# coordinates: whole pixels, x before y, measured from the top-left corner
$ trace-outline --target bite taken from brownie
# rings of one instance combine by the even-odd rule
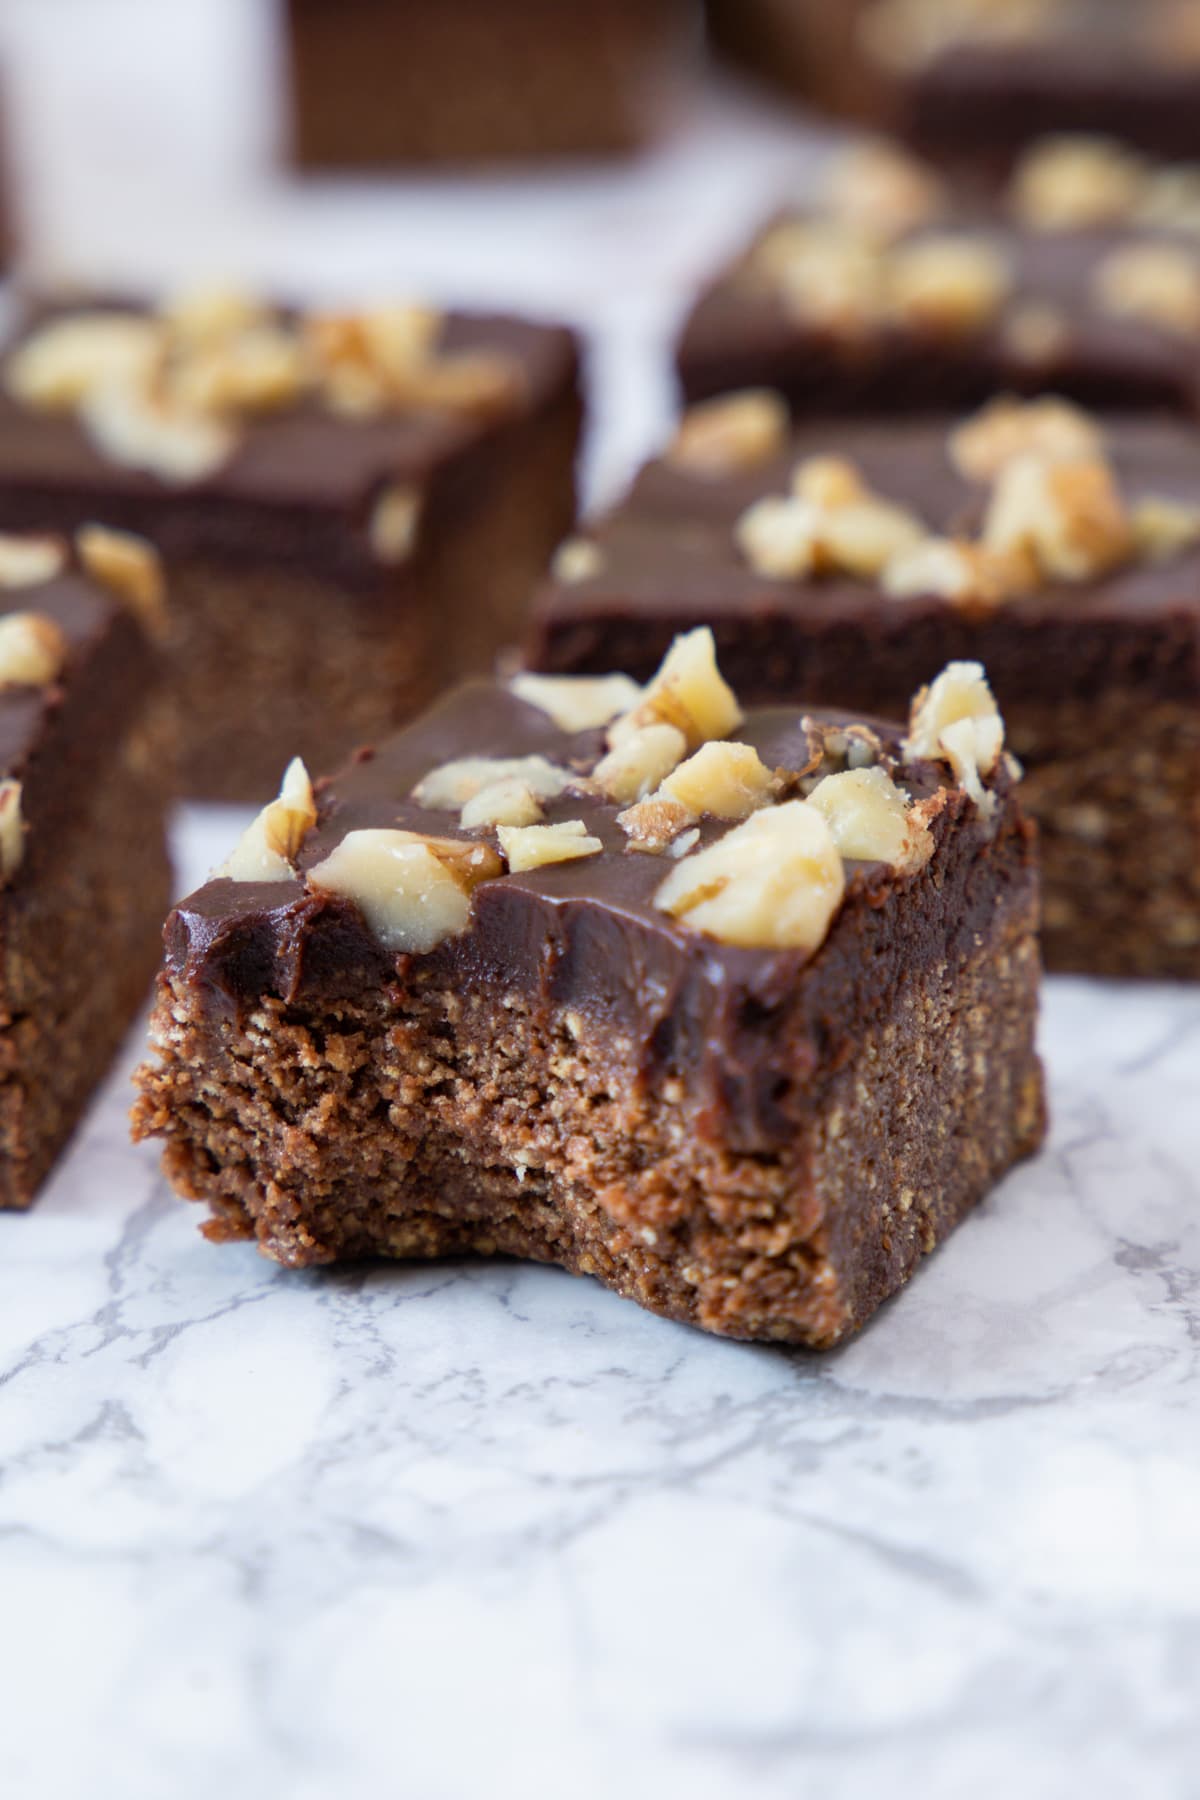
[[[353,1258],[507,1253],[586,1272],[652,1310],[726,1336],[830,1347],[859,1326],[1043,1133],[1042,1079],[1034,1041],[1039,979],[1036,859],[995,705],[979,665],[951,665],[915,697],[907,729],[845,714],[743,710],[716,666],[711,632],[681,636],[652,679],[515,676],[510,684],[472,684],[314,790],[298,762],[222,868],[170,915],[149,1063],[140,1071],[135,1135],[165,1139],[165,1168],[180,1193],[210,1208],[210,1238],[248,1238],[289,1267]]]
[[[1027,403],[1002,398],[966,420],[838,422],[789,429],[784,404],[766,392],[707,402],[689,412],[666,456],[643,470],[626,501],[559,552],[556,577],[540,599],[528,660],[543,671],[586,673],[619,665],[644,678],[678,630],[709,623],[738,694],[754,704],[842,704],[886,716],[901,708],[925,672],[947,658],[986,665],[1024,773],[1023,800],[1040,825],[1044,955],[1051,970],[1200,979],[1200,439],[1195,426],[1162,419],[1091,415],[1050,396]]]
[[[161,616],[161,571],[150,547],[123,534],[90,525],[72,542],[50,536],[0,536],[0,1208],[26,1208],[60,1152],[149,991],[157,960],[156,918],[170,897],[170,874],[163,816],[173,784],[173,746],[163,698],[161,663],[154,642]]]
[[[233,291],[199,291],[152,308],[90,303],[36,311],[14,333],[0,373],[0,528],[72,528],[95,516],[145,536],[159,548],[169,574],[166,652],[180,729],[182,782],[187,793],[208,799],[256,799],[293,751],[329,767],[353,746],[411,716],[449,679],[484,670],[522,626],[529,590],[574,514],[574,463],[580,420],[575,343],[569,331],[513,318],[451,314],[410,302],[297,312]]]

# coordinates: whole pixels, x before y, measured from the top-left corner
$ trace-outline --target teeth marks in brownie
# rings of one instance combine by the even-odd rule
[[[515,359],[497,347],[442,348],[442,315],[427,308],[407,305],[382,306],[344,314],[290,314],[231,293],[185,297],[154,312],[93,311],[49,319],[8,356],[4,378],[13,397],[35,410],[75,412],[96,448],[113,462],[150,471],[166,482],[182,484],[202,479],[224,465],[238,445],[238,422],[308,401],[339,415],[370,418],[391,412],[427,412],[489,419],[509,411],[521,397],[524,374]],[[377,550],[384,560],[403,560],[416,525],[404,497],[390,502],[371,524]]]
[[[479,882],[500,875],[503,866],[495,850],[483,843],[424,836],[404,830],[362,829],[349,831],[329,855],[306,872],[310,889],[350,900],[358,907],[370,929],[385,949],[402,953],[424,953],[468,928],[471,916],[471,893]]]
[[[543,712],[565,731],[575,733],[606,726],[619,716],[632,710],[641,699],[642,689],[630,677],[620,674],[597,676],[553,676],[522,672],[513,677],[509,687],[517,698]]]
[[[6,777],[0,780],[0,884],[7,882],[20,866],[24,850],[24,828],[21,803],[22,783],[12,778]]]
[[[286,770],[278,797],[263,808],[245,832],[229,858],[214,871],[214,878],[223,877],[238,882],[278,883],[295,880],[295,860],[305,836],[317,822],[317,811],[311,781],[302,759],[294,758]]]
[[[983,779],[996,768],[1004,746],[1004,726],[981,664],[955,661],[914,697],[910,713],[909,731],[902,747],[906,757],[942,760],[949,763],[956,780],[986,817],[995,811],[995,796],[983,787]]]
[[[63,570],[67,555],[63,541],[54,537],[0,534],[0,589],[22,588],[51,580]]]
[[[779,396],[766,389],[753,389],[698,403],[686,412],[666,453],[668,461],[693,473],[717,477],[762,464],[778,454],[787,440],[788,409]]]

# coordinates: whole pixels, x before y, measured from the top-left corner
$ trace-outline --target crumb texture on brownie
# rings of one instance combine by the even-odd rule
[[[728,1335],[830,1345],[860,1324],[1011,1163],[1037,1148],[1043,1120],[1035,1045],[1037,874],[997,714],[978,666],[953,666],[915,698],[907,732],[866,720],[781,710],[745,716],[713,659],[711,634],[700,630],[678,641],[649,683],[553,681],[467,688],[322,789],[310,830],[301,771],[261,816],[226,869],[174,912],[135,1128],[166,1139],[165,1167],[181,1192],[210,1206],[212,1236],[249,1236],[290,1266],[374,1253],[407,1256],[500,1252],[552,1260],[599,1278],[653,1309]],[[522,794],[530,823],[496,823]],[[638,816],[649,806],[667,815],[649,835]],[[649,738],[655,753],[628,789]],[[609,790],[620,752],[621,794]]]

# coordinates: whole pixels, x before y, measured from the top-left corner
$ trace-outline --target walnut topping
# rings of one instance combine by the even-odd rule
[[[682,836],[688,836],[696,818],[691,809],[678,800],[669,799],[661,790],[619,813],[617,822],[630,840],[630,849],[658,854],[670,849],[673,854]]]
[[[357,905],[374,935],[385,948],[394,952],[423,953],[467,928],[470,920],[472,891],[480,883],[503,873],[501,859],[488,844],[430,837],[403,830],[362,829],[350,831],[325,859],[307,871],[308,888],[345,898]]]
[[[556,551],[551,564],[553,576],[565,585],[576,585],[600,574],[604,566],[604,557],[598,545],[592,540],[581,537],[573,537],[565,540]]]
[[[927,826],[914,817],[907,795],[881,767],[871,767],[830,775],[821,780],[808,796],[808,803],[821,812],[829,825],[838,851],[845,858],[884,862],[901,872],[910,873],[923,866],[933,853],[933,840]]]
[[[166,372],[165,383],[172,405],[183,413],[258,413],[274,411],[298,401],[306,380],[306,363],[296,334],[279,326],[263,322],[235,336],[176,358]]]
[[[20,781],[10,778],[0,779],[0,882],[7,882],[20,866],[24,852],[24,826],[22,812],[22,789]]]
[[[786,405],[776,393],[756,388],[698,403],[687,410],[666,453],[667,461],[691,472],[714,477],[761,464],[780,452],[786,440],[788,417]]]
[[[1010,206],[1020,222],[1037,231],[1054,232],[1123,223],[1136,213],[1145,191],[1146,171],[1143,162],[1115,140],[1085,135],[1058,135],[1041,140],[1026,155],[1017,168],[1010,190]]]
[[[416,548],[423,498],[418,490],[407,484],[390,484],[381,490],[372,509],[368,531],[371,548],[377,560],[386,565],[397,565],[407,560]]]
[[[726,943],[751,948],[816,950],[824,939],[844,894],[844,870],[830,829],[822,814],[805,801],[795,800],[756,812],[709,847],[683,857],[657,890],[654,905],[693,928]]]
[[[592,780],[600,791],[619,803],[625,804],[642,799],[661,783],[687,754],[688,744],[683,732],[674,725],[660,722],[645,725],[623,736],[601,761],[593,772]]]
[[[178,343],[190,347],[209,348],[250,331],[269,321],[269,311],[258,298],[237,288],[216,286],[187,290],[168,300],[162,308],[161,317],[173,339]]]
[[[1031,300],[1018,303],[1011,308],[1004,322],[1003,335],[1010,353],[1022,363],[1035,368],[1051,364],[1065,352],[1070,343],[1071,325],[1068,316],[1059,308],[1048,302]]]
[[[62,540],[52,537],[0,534],[0,589],[22,588],[41,584],[51,580],[65,567],[66,551]]]
[[[820,779],[824,774],[849,768],[856,769],[889,763],[891,759],[877,733],[864,724],[835,725],[806,716],[800,720],[808,752],[808,762],[798,775],[805,778],[820,770]],[[815,784],[815,780],[808,784],[808,792]]]
[[[0,687],[21,686],[43,687],[53,683],[61,673],[68,655],[69,645],[65,632],[55,620],[35,612],[15,612],[0,616]]]
[[[830,220],[788,219],[769,230],[752,252],[750,274],[774,289],[787,312],[802,323],[848,340],[859,338],[880,318],[885,262],[883,249],[862,226]]]
[[[736,699],[717,667],[714,635],[709,627],[700,627],[676,637],[659,669],[632,710],[615,721],[609,732],[609,743],[614,748],[634,731],[654,722],[670,723],[682,732],[691,750],[710,739],[728,736],[743,720]]]
[[[792,473],[792,491],[796,497],[823,511],[838,509],[871,499],[871,493],[857,467],[847,459],[834,456],[812,456],[801,461]]]
[[[730,741],[714,741],[705,744],[664,778],[661,785],[663,795],[680,803],[695,817],[706,815],[728,820],[744,819],[771,799],[775,778],[752,746]]]
[[[1189,249],[1164,243],[1138,243],[1114,249],[1099,263],[1094,276],[1095,295],[1102,308],[1115,316],[1135,318],[1146,323],[1190,336],[1200,334],[1200,261]]]
[[[516,698],[544,712],[565,732],[577,733],[608,725],[612,720],[636,707],[643,692],[636,682],[624,674],[597,676],[556,676],[522,672],[513,677],[509,685]]]
[[[1050,395],[1028,401],[1000,395],[952,432],[949,442],[950,459],[965,478],[982,483],[994,482],[1013,459],[1030,453],[1051,461],[1099,457],[1103,452],[1103,435],[1099,424],[1076,405]]]
[[[519,781],[539,800],[555,798],[565,790],[572,780],[570,772],[555,765],[539,754],[520,757],[470,757],[452,760],[428,772],[413,789],[412,798],[424,809],[451,810],[458,809],[498,782]]]
[[[946,209],[946,186],[929,166],[884,139],[869,139],[851,146],[835,159],[827,181],[826,196],[831,211],[886,240],[935,221]]]
[[[883,590],[896,598],[932,596],[947,599],[966,609],[987,610],[1036,585],[1037,570],[1029,556],[1021,551],[999,552],[966,540],[929,537],[892,561],[883,573]]]
[[[162,324],[152,317],[116,312],[81,312],[48,321],[26,339],[8,357],[5,369],[6,386],[19,402],[40,410],[61,411],[74,408],[100,385],[127,384],[142,386],[148,383],[157,369],[165,345]]]
[[[909,733],[902,746],[906,758],[948,761],[957,782],[985,814],[995,810],[995,797],[984,789],[981,778],[992,772],[999,761],[1004,741],[1004,725],[980,663],[953,662],[927,687],[922,688],[914,698],[910,712]]]
[[[1200,540],[1200,506],[1167,498],[1149,497],[1133,504],[1130,515],[1135,545],[1140,556],[1151,563],[1164,562],[1194,547]]]
[[[1008,258],[996,244],[984,238],[964,235],[930,237],[899,247],[892,253],[888,274],[890,310],[899,320],[917,329],[958,335],[977,331],[990,323],[999,313],[1013,286],[1013,272]]]
[[[549,865],[591,856],[604,850],[601,840],[588,834],[582,820],[569,820],[547,825],[534,825],[523,828],[499,827],[498,836],[511,873],[520,873]]]
[[[306,833],[316,824],[317,814],[311,782],[303,762],[295,757],[286,770],[278,798],[263,808],[245,832],[229,858],[214,871],[214,878],[222,877],[239,882],[282,882],[294,879],[294,862]]]
[[[793,475],[794,497],[767,497],[751,506],[736,523],[735,534],[740,548],[756,572],[774,580],[837,573],[865,576],[877,576],[890,560],[925,537],[925,526],[908,510],[872,494],[851,464],[835,458],[813,458],[799,466]]]
[[[166,595],[161,560],[155,547],[143,537],[90,523],[80,528],[75,535],[77,552],[85,572],[128,604],[151,639],[161,640],[166,630]]]
[[[99,451],[115,463],[147,470],[166,483],[183,484],[198,481],[213,473],[231,454],[236,440],[230,427],[218,418],[173,408],[159,397],[130,385],[105,385],[91,391],[80,403],[80,418]]]
[[[489,783],[463,805],[460,815],[460,822],[464,829],[504,826],[529,826],[542,820],[544,816],[542,804],[528,784],[515,776],[508,776]]]
[[[1128,560],[1134,548],[1130,523],[1109,465],[1101,459],[1049,462],[1039,456],[1020,456],[1003,468],[994,490],[984,525],[984,545],[993,552],[1031,555],[1042,574],[1050,580],[1077,581],[1105,573]]]

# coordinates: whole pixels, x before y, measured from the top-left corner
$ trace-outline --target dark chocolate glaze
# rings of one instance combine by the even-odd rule
[[[193,556],[280,562],[331,569],[350,584],[379,581],[379,565],[368,544],[371,509],[382,488],[394,482],[417,487],[433,509],[448,506],[480,454],[514,417],[539,413],[570,395],[576,382],[577,346],[569,330],[506,317],[451,315],[445,321],[441,342],[445,349],[488,348],[511,354],[523,376],[511,410],[488,420],[399,411],[378,417],[346,419],[312,402],[239,421],[235,448],[226,463],[199,481],[177,485],[103,457],[71,414],[36,411],[20,405],[0,383],[0,529],[69,529],[89,517],[148,536],[167,559]],[[34,320],[65,308],[35,309]]]
[[[790,470],[803,456],[841,454],[855,462],[875,490],[910,507],[938,534],[971,533],[979,527],[984,495],[958,476],[946,453],[950,422],[809,425],[795,430],[786,454],[748,473],[708,479],[656,461],[641,473],[628,499],[591,531],[604,556],[601,572],[577,584],[550,583],[539,598],[527,659],[535,668],[586,673],[626,667],[640,679],[650,675],[674,634],[700,622],[713,626],[722,668],[738,694],[754,705],[797,699],[890,713],[949,659],[983,661],[1003,712],[1014,715],[1030,701],[1088,699],[1114,686],[1200,704],[1200,546],[1160,565],[1136,564],[1079,584],[1050,584],[977,619],[942,598],[891,598],[874,582],[837,577],[783,581],[756,575],[736,545],[733,528],[739,515],[761,495],[788,492]],[[1191,429],[1163,420],[1109,420],[1106,438],[1122,492],[1130,500],[1150,496],[1200,501],[1200,445]]]
[[[983,235],[998,245],[1015,270],[1014,293],[997,319],[980,330],[962,334],[907,331],[883,325],[852,341],[819,330],[790,315],[778,294],[749,275],[745,257],[706,288],[685,325],[676,356],[680,383],[688,401],[744,387],[767,386],[782,392],[798,417],[914,415],[968,410],[999,392],[1058,392],[1094,410],[1195,413],[1200,402],[1200,376],[1194,339],[1138,319],[1112,317],[1099,306],[1092,291],[1093,274],[1103,258],[1115,249],[1152,237],[1134,230],[1037,234],[1015,230],[964,207],[959,215],[908,240],[948,230]],[[1068,327],[1061,349],[1034,362],[1015,353],[1004,329],[1016,306],[1046,302],[1062,315]]]
[[[384,987],[401,1003],[406,985],[418,977],[457,986],[523,990],[536,1006],[575,1008],[631,1040],[644,1068],[697,1070],[738,1143],[766,1148],[795,1127],[770,1069],[773,1031],[805,1045],[794,1080],[819,1068],[831,1075],[850,1052],[855,1008],[875,1004],[906,965],[968,956],[1010,884],[1032,880],[1025,829],[1003,765],[993,779],[1003,803],[996,822],[984,823],[959,790],[945,790],[945,803],[933,824],[938,849],[926,873],[901,879],[879,864],[848,863],[846,900],[817,954],[739,949],[705,937],[654,908],[653,895],[674,865],[669,857],[629,851],[613,804],[571,790],[546,806],[548,820],[579,818],[605,846],[600,855],[485,882],[474,891],[471,927],[423,957],[386,955],[351,903],[307,892],[302,880],[271,885],[212,880],[176,908],[165,927],[168,971],[198,988],[215,1014],[242,1014],[266,993],[296,1004],[333,1001]],[[427,770],[458,756],[540,754],[561,765],[592,764],[601,747],[600,733],[565,735],[547,716],[489,683],[459,688],[422,721],[344,768],[321,793],[320,820],[298,859],[301,873],[326,855],[350,829],[391,826],[463,838],[455,813],[418,808],[409,795]],[[736,734],[773,766],[799,771],[810,761],[800,713],[791,708],[752,714]],[[949,776],[939,765],[915,762],[897,775],[917,799],[933,794]],[[702,843],[728,828],[706,821]],[[877,727],[894,749],[898,727]]]

